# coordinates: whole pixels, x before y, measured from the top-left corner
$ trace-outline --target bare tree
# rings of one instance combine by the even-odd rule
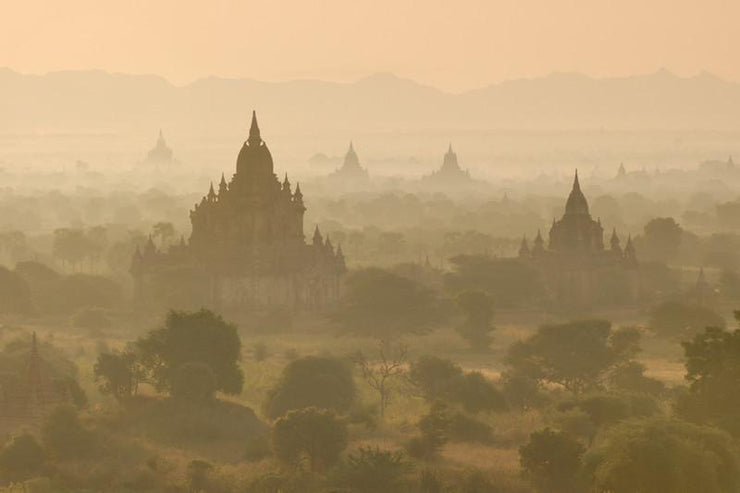
[[[405,365],[407,358],[407,345],[400,343],[394,345],[383,339],[378,341],[377,358],[372,361],[367,359],[360,350],[355,357],[355,362],[362,372],[363,377],[374,390],[379,394],[380,400],[380,415],[382,421],[384,418],[386,409],[390,399],[392,388],[390,385],[393,380],[403,375],[405,371]]]

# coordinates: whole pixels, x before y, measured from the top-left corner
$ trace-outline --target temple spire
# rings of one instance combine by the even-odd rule
[[[253,111],[248,141],[250,146],[259,146],[262,141],[256,115],[256,111]]]

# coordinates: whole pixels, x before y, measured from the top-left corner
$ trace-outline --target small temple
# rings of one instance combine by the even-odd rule
[[[16,371],[0,374],[0,420],[10,420],[22,422],[35,419],[45,415],[48,411],[57,406],[70,402],[70,395],[63,381],[55,381],[50,369],[39,353],[36,333],[34,332],[31,339],[30,351],[23,366]]]
[[[471,182],[473,181],[468,170],[462,169],[459,164],[457,154],[453,150],[451,142],[444,156],[442,164],[440,168],[424,178],[425,181],[429,181],[448,184],[458,184]]]
[[[365,180],[369,178],[369,174],[366,168],[362,167],[352,142],[350,142],[349,147],[345,155],[342,166],[332,173],[329,177],[350,180]]]
[[[145,163],[155,165],[166,165],[173,164],[175,161],[173,151],[168,145],[164,137],[161,128],[155,146],[146,154]]]

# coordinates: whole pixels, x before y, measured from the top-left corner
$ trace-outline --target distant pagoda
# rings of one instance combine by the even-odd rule
[[[463,170],[458,163],[457,155],[453,150],[451,142],[444,156],[442,166],[430,175],[426,176],[424,180],[431,181],[440,183],[453,184],[468,183],[473,181],[468,170]]]
[[[369,174],[366,168],[362,167],[352,142],[351,141],[349,147],[345,155],[342,166],[330,175],[331,178],[336,178],[350,180],[365,180],[369,178]]]
[[[157,141],[155,145],[148,153],[145,159],[145,164],[160,165],[169,165],[174,163],[175,161],[172,149],[168,145],[164,137],[161,129],[160,129]]]

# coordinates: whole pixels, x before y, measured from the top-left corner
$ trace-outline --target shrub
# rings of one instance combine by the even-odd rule
[[[519,448],[520,463],[524,473],[540,491],[551,493],[559,492],[570,493],[581,490],[578,474],[585,449],[580,443],[566,434],[549,429],[545,429],[531,434],[529,442]]]
[[[314,472],[323,472],[327,468],[337,462],[342,451],[347,447],[348,437],[346,425],[335,416],[333,412],[312,407],[290,411],[283,417],[277,420],[273,428],[272,437],[273,449],[278,460],[287,464],[297,465],[304,459],[308,461],[310,470]]]
[[[59,459],[68,458],[77,458],[85,456],[91,452],[93,444],[93,437],[91,432],[83,427],[76,410],[70,406],[61,406],[52,412],[43,423],[41,432],[43,444],[50,453]]]
[[[0,453],[0,468],[4,477],[12,481],[18,481],[27,479],[39,473],[43,466],[44,462],[44,451],[32,435],[25,433],[12,438],[10,442],[4,446]]]
[[[340,413],[348,412],[354,402],[356,390],[352,372],[352,367],[346,362],[337,358],[309,356],[290,362],[284,369],[280,380],[270,393],[265,404],[265,414],[271,418],[276,418],[291,410],[312,407],[331,410]]]
[[[599,445],[588,452],[584,460],[584,470],[592,478],[594,491],[609,491],[615,493],[629,493],[637,491],[673,491],[711,493],[737,491],[740,486],[740,465],[735,446],[728,435],[716,429],[694,425],[676,420],[654,418],[627,421],[607,431]]]
[[[170,379],[170,387],[173,397],[179,398],[192,402],[201,402],[213,399],[217,386],[215,374],[207,364],[199,362],[190,362],[179,366],[173,373]]]
[[[337,483],[341,486],[347,487],[352,491],[360,493],[387,493],[408,491],[406,476],[412,469],[411,464],[405,461],[402,453],[383,450],[377,448],[363,447],[349,454],[337,473]]]

